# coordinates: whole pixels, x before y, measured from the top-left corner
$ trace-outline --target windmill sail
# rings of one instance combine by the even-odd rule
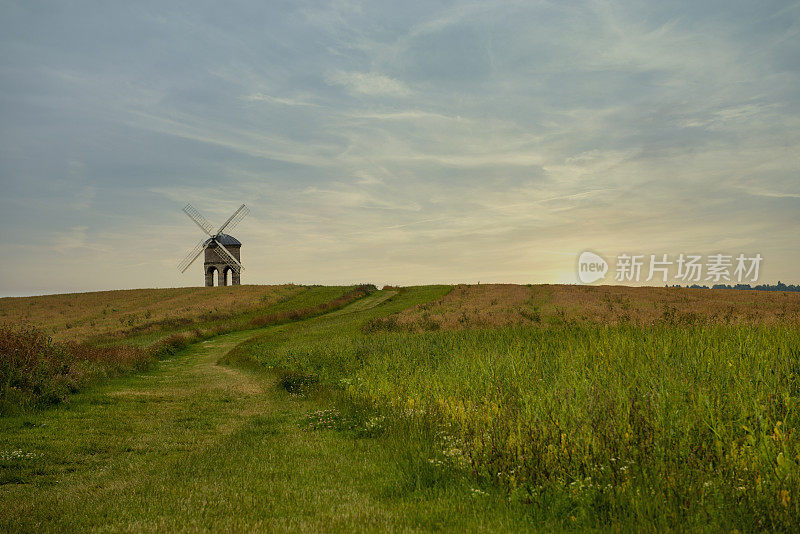
[[[212,232],[214,228],[212,224],[200,214],[200,212],[190,204],[187,204],[183,209],[183,210],[191,220],[201,228],[204,232],[210,236],[213,236]]]
[[[223,231],[227,230],[229,232],[238,225],[238,224],[245,216],[249,214],[249,208],[243,203],[229,218],[218,230],[215,235],[220,235]]]
[[[179,262],[178,267],[181,273],[185,272],[188,268],[203,252],[205,250],[208,239],[204,238]]]
[[[217,241],[215,241],[216,246],[215,251],[222,261],[226,263],[232,267],[244,270],[243,265],[238,261],[232,253],[225,248],[222,244]]]

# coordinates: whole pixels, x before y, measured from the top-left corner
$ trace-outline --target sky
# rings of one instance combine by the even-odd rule
[[[762,254],[760,282],[800,283],[800,3],[773,1],[380,2],[334,1],[137,2],[0,0],[0,248],[0,296],[126,288],[203,285],[200,262],[181,275],[175,266],[203,235],[181,210],[189,202],[213,222],[221,223],[243,202],[252,212],[232,233],[242,242],[243,283],[408,284],[467,282],[575,283],[577,255],[588,250],[610,259],[620,254]]]

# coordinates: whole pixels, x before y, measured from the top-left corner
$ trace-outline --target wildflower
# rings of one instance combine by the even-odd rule
[[[19,450],[5,451],[0,452],[0,459],[5,461],[14,460],[29,460],[37,458],[43,455],[40,453],[30,452],[26,452]]]

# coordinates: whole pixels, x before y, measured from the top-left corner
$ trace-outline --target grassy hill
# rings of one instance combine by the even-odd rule
[[[6,530],[61,529],[152,530],[235,528],[241,530],[477,530],[500,531],[630,530],[792,531],[800,520],[800,294],[655,288],[495,285],[373,288],[284,286],[240,289],[264,305],[195,312],[184,318],[164,315],[134,326],[107,324],[100,336],[87,329],[82,346],[96,351],[170,347],[171,356],[146,372],[87,388],[58,410],[32,411],[0,418],[0,528]],[[57,307],[40,312],[44,328],[60,327],[63,316]],[[92,318],[110,303],[98,298]],[[238,299],[237,288],[223,288]]]
[[[306,287],[293,285],[267,286],[207,287],[160,289],[142,289],[65,294],[0,299],[0,322],[19,323],[32,325],[45,332],[57,341],[83,341],[105,335],[122,333],[150,328],[161,329],[172,324],[193,322],[245,314],[259,310],[308,290]]]
[[[457,285],[446,297],[408,309],[397,316],[395,326],[408,330],[433,328],[493,327],[514,324],[553,324],[578,321],[605,324],[633,323],[648,324],[665,321],[689,323],[727,322],[754,323],[800,323],[800,296],[787,292],[758,292],[650,287],[486,284],[482,285]],[[346,288],[290,285],[267,286],[246,285],[211,288],[201,287],[162,289],[142,289],[21,297],[0,298],[0,323],[33,326],[60,342],[139,337],[144,333],[161,333],[232,321],[243,326],[256,316],[318,305],[342,295]]]
[[[366,295],[371,289],[367,287],[283,286],[250,286],[117,291],[0,299],[0,315],[8,321],[0,323],[0,414],[26,407],[39,407],[57,403],[87,384],[148,367],[159,358],[171,354],[193,343],[228,332],[251,329],[309,317],[337,309]]]
[[[620,325],[625,324],[651,325],[656,324],[792,324],[800,327],[800,296],[790,292],[750,292],[735,290],[719,290],[655,287],[537,285],[487,284],[483,285],[458,285],[447,295],[432,302],[418,305],[370,325],[374,329],[406,331],[418,331],[442,329],[493,328],[513,325],[556,326],[576,324]]]
[[[481,285],[475,286],[405,288],[384,305],[343,315],[322,316],[310,324],[292,325],[254,337],[228,354],[227,361],[252,360],[280,375],[283,387],[294,393],[320,388],[340,392],[340,408],[323,422],[342,429],[372,421],[416,451],[405,459],[405,470],[423,487],[460,472],[487,492],[498,491],[513,502],[526,504],[527,520],[548,529],[741,530],[789,530],[800,521],[800,443],[796,439],[800,425],[800,331],[797,312],[800,301],[795,294],[755,295],[750,292],[649,288]]]

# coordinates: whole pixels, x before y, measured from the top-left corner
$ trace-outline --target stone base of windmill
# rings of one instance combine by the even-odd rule
[[[233,285],[240,285],[240,274],[241,270],[239,266],[234,264],[229,259],[225,253],[220,251],[215,243],[209,243],[205,251],[204,271],[205,273],[205,287]],[[241,242],[229,235],[225,234],[221,234],[215,238],[238,262],[241,262]]]
[[[234,285],[240,285],[240,271],[224,264],[220,265],[212,265],[206,266],[205,283],[206,287]]]

